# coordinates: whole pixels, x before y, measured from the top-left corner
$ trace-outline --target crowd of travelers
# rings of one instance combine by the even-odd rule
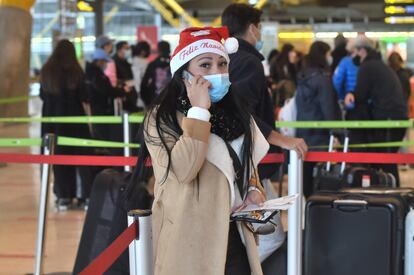
[[[263,187],[269,186],[271,177],[276,171],[275,165],[258,165],[258,158],[269,152],[278,152],[282,149],[295,150],[302,159],[308,150],[325,150],[332,133],[329,129],[276,129],[275,120],[320,121],[345,120],[403,120],[408,118],[411,71],[405,67],[401,55],[396,52],[384,57],[375,42],[362,35],[348,40],[340,34],[334,41],[334,48],[324,41],[314,41],[306,53],[297,50],[293,44],[282,44],[279,50],[272,50],[267,59],[267,71],[264,66],[265,57],[260,53],[263,46],[261,35],[261,11],[244,4],[232,4],[225,9],[222,15],[223,28],[189,28],[181,32],[179,44],[172,55],[168,41],[160,41],[155,52],[146,40],[130,46],[126,41],[115,42],[107,36],[97,37],[95,50],[85,66],[79,65],[74,45],[68,40],[60,40],[40,73],[42,116],[110,116],[119,114],[119,108],[128,113],[147,112],[143,128],[144,159],[150,156],[157,160],[153,162],[155,181],[154,226],[162,232],[154,240],[161,242],[155,261],[156,274],[186,274],[190,270],[198,270],[200,274],[247,274],[262,274],[250,244],[255,241],[249,232],[228,221],[227,211],[253,203],[259,204],[264,201]],[[54,190],[59,210],[68,210],[75,201],[81,207],[87,205],[95,172],[87,167],[65,166],[54,166]],[[42,124],[42,134],[51,133],[64,136],[119,141],[120,129],[104,124]],[[348,132],[352,143],[371,143],[403,140],[406,129],[359,129]],[[88,149],[81,147],[58,147],[56,154],[116,154],[116,152]],[[307,197],[312,191],[314,164],[304,163],[304,193]],[[170,216],[184,222],[189,217],[200,222],[195,231],[185,223],[171,226]],[[399,184],[397,165],[377,165],[377,168],[394,175]],[[202,234],[204,247],[192,250],[189,240],[197,241]],[[167,241],[181,244],[179,256],[174,249],[163,248]],[[375,148],[376,152],[397,152],[399,147]],[[205,271],[188,259],[200,259],[204,257]],[[284,243],[283,229],[278,236],[283,236],[274,251]],[[205,49],[200,45],[205,40],[213,44]],[[166,226],[178,234],[165,235]],[[189,209],[184,215],[174,209]],[[242,170],[234,176],[228,171]],[[215,221],[215,231],[208,225]],[[215,202],[213,207],[211,194],[215,194]],[[161,209],[161,203],[172,207]],[[240,182],[240,174],[248,177]],[[282,228],[279,217],[275,222]],[[213,255],[220,255],[221,259],[217,260]],[[341,143],[343,135],[336,139]],[[227,148],[230,154],[223,154]],[[229,191],[226,182],[230,183]]]

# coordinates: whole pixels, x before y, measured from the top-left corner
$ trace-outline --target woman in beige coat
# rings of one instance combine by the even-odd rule
[[[171,59],[171,70],[173,78],[148,112],[144,124],[145,143],[151,157],[156,180],[153,210],[153,236],[155,275],[258,275],[262,274],[256,243],[253,233],[244,225],[230,221],[230,214],[236,209],[252,203],[259,204],[264,201],[264,195],[255,173],[257,165],[267,152],[268,144],[246,109],[241,107],[233,94],[228,77],[228,53],[237,50],[237,42],[230,38],[224,45],[221,41],[228,38],[227,28],[189,28],[180,33],[180,42]],[[242,171],[237,175],[244,178],[241,188],[235,183],[237,179],[232,159],[227,146],[231,146],[242,164]]]

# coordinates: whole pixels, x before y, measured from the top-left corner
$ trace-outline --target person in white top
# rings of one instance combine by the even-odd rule
[[[145,41],[141,41],[132,47],[132,69],[134,80],[134,82],[135,88],[138,94],[138,99],[137,106],[141,107],[145,106],[141,99],[140,96],[140,89],[141,83],[147,67],[148,63],[147,59],[151,53],[151,49],[149,44]]]

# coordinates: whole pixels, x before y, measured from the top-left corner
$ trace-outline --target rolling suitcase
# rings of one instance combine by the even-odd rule
[[[126,190],[132,174],[129,172],[120,172],[113,169],[105,169],[96,176],[93,185],[89,204],[74,267],[73,274],[78,274],[85,268],[119,236],[127,227],[127,211],[134,209],[151,209],[152,197],[143,186],[137,185],[129,201],[126,197]],[[118,275],[129,274],[129,261],[128,250],[126,250],[114,263],[105,274],[108,275]]]
[[[345,167],[346,165],[344,162],[339,164],[333,164],[328,162],[326,163],[320,163],[315,166],[313,172],[313,180],[314,192],[323,191],[334,191],[338,190],[343,187]],[[331,134],[329,144],[329,152],[333,152],[334,139],[334,135]],[[343,152],[347,152],[348,150],[349,139],[346,135],[344,143],[344,148]]]
[[[304,275],[403,275],[404,222],[406,205],[401,200],[394,196],[384,195],[368,196],[359,194],[339,193],[322,193],[309,198],[306,206],[304,246]]]
[[[385,188],[370,188],[366,189],[358,188],[353,189],[345,189],[341,191],[357,194],[374,195],[385,195],[394,196],[402,201],[404,205],[406,215],[405,222],[405,238],[404,244],[405,248],[404,255],[404,275],[414,275],[414,188],[397,188],[393,189]]]
[[[345,162],[338,164],[332,164],[328,162],[325,164],[321,163],[316,165],[313,172],[314,192],[327,191],[337,191],[343,188],[379,186],[390,187],[396,187],[396,180],[394,175],[368,167],[356,166],[351,166],[347,167]],[[348,152],[349,142],[348,136],[346,134],[344,142],[344,153]],[[329,152],[333,151],[334,136],[330,135]]]

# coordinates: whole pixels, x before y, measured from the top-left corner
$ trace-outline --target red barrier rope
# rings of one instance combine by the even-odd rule
[[[320,152],[308,152],[304,161],[309,162],[335,162],[358,163],[385,164],[414,164],[414,154],[387,153],[345,153],[341,152],[336,153]]]
[[[109,156],[98,156],[76,155],[51,155],[47,156],[43,155],[25,154],[12,154],[0,153],[0,162],[9,163],[20,163],[43,164],[45,163],[57,165],[66,165],[89,166],[134,166],[137,161],[137,157]],[[262,161],[261,163],[280,163],[284,161],[284,157],[283,154],[268,154]],[[146,165],[150,166],[152,162],[147,161]]]
[[[9,163],[21,163],[42,164],[49,163],[47,164],[64,165],[91,166],[135,166],[137,159],[136,157],[110,156],[98,156],[76,155],[51,155],[47,156],[43,155],[25,154],[0,154],[0,162]]]
[[[22,163],[41,164],[45,163],[57,165],[99,166],[135,166],[137,159],[136,157],[110,156],[97,156],[75,155],[52,155],[48,156],[29,154],[16,154],[0,153],[0,162],[7,163]],[[344,161],[348,163],[352,163],[399,164],[414,164],[414,154],[386,153],[342,153],[314,152],[308,152],[305,161],[308,162],[340,162]],[[263,164],[280,163],[284,161],[284,154],[269,154],[260,162]],[[151,162],[147,160],[147,165],[150,166]]]
[[[0,162],[7,163],[22,163],[41,164],[45,163],[59,165],[97,166],[135,166],[137,159],[136,157],[110,156],[97,156],[75,155],[52,155],[48,156],[28,154],[12,154],[0,153]],[[379,163],[384,164],[388,163],[395,164],[414,164],[414,154],[384,153],[342,153],[314,152],[308,152],[305,161],[308,162],[340,162],[344,161],[348,163]],[[284,154],[269,154],[260,162],[263,164],[280,163],[284,161]],[[146,165],[152,165],[149,160]]]
[[[138,222],[136,221],[128,227],[122,234],[118,236],[116,240],[109,246],[91,263],[79,274],[81,275],[90,275],[103,274],[120,256],[128,247],[131,242],[135,239],[139,230]]]

